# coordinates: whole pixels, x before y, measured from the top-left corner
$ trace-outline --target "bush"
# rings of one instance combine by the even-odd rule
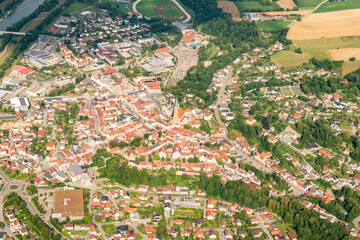
[[[355,57],[351,57],[350,59],[349,57],[349,61],[355,61],[357,59]]]
[[[303,53],[301,49],[302,48],[297,48],[295,51],[295,53],[302,54]]]

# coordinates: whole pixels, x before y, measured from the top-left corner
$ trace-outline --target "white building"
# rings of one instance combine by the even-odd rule
[[[29,109],[30,105],[30,104],[27,98],[23,97],[19,97],[15,98],[12,98],[10,101],[12,106],[16,111],[21,110],[25,111]]]

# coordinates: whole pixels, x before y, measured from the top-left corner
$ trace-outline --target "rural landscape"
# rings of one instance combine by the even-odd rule
[[[0,0],[0,240],[203,240],[277,240],[353,240],[360,239],[360,0]]]

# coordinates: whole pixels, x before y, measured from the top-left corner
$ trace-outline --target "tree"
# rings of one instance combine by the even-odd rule
[[[239,136],[238,135],[237,131],[233,129],[228,135],[229,139],[232,141],[237,140],[235,139]]]
[[[297,48],[295,51],[295,53],[302,54],[303,53],[301,48]]]

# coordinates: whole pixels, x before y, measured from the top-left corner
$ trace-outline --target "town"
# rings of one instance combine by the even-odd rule
[[[0,71],[3,76],[0,89],[0,239],[128,239],[215,239],[219,240],[254,239],[356,239],[360,237],[360,144],[359,71],[342,75],[342,63],[325,59],[310,58],[308,62],[298,66],[280,66],[272,59],[279,54],[285,54],[292,47],[284,32],[269,32],[258,29],[252,12],[237,22],[228,17],[207,19],[202,11],[220,14],[217,7],[204,4],[203,9],[191,10],[191,1],[175,2],[155,7],[160,18],[149,17],[141,4],[148,0],[128,1],[106,1],[98,3],[65,0],[59,11],[54,10],[38,32],[25,33],[37,37],[28,42],[20,40],[21,36],[14,36],[7,44],[28,44],[5,71]]]

